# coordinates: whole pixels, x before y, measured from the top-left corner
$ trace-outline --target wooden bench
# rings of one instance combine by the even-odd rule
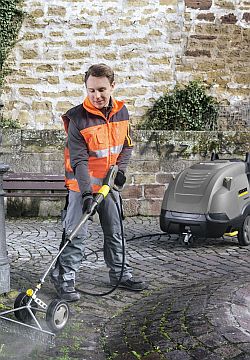
[[[64,177],[63,175],[50,175],[38,173],[15,173],[7,172],[3,177],[3,188],[5,193],[4,196],[7,197],[43,197],[47,198],[56,197],[65,197],[67,193],[67,189],[65,188]]]

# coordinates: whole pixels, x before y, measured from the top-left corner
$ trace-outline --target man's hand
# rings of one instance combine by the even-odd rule
[[[82,196],[83,203],[82,208],[82,212],[85,213],[85,211],[88,215],[89,214],[91,213],[91,209],[94,201],[93,194],[91,193],[84,193]]]
[[[124,185],[126,181],[126,176],[125,176],[123,171],[122,170],[118,170],[117,174],[115,178],[114,183],[118,188],[122,188]]]

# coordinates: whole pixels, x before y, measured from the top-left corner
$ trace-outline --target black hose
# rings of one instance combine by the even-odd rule
[[[135,240],[139,240],[146,237],[162,236],[163,235],[168,236],[169,239],[170,237],[170,235],[166,233],[162,232],[158,232],[156,233],[152,233],[136,236],[134,236],[128,239],[126,239],[126,242],[130,242]],[[103,248],[99,248],[96,250],[90,250],[90,252],[84,256],[84,257],[86,261],[89,255],[95,254],[97,258],[98,259],[93,261],[93,262],[97,261],[99,259],[98,254],[99,252],[103,251]]]
[[[127,242],[140,239],[145,237],[149,237],[158,236],[167,235],[169,238],[169,234],[167,234],[163,232],[159,233],[154,233],[146,234],[138,236],[135,236],[131,238],[126,240]]]

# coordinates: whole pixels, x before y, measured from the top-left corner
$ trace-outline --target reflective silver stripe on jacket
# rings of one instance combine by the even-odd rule
[[[89,154],[92,157],[101,158],[106,157],[110,154],[108,153],[115,154],[120,154],[121,150],[122,152],[123,145],[119,145],[115,146],[105,149],[93,151],[90,151]]]
[[[118,146],[114,146],[110,148],[111,153],[114,154],[120,154],[121,150],[122,152],[123,145],[116,145]]]
[[[108,156],[109,154],[109,149],[102,149],[104,150],[89,151],[89,156],[99,158],[103,158]]]

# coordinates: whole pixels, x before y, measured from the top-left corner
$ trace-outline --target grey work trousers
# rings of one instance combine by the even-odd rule
[[[99,206],[97,210],[104,236],[104,259],[109,271],[110,282],[114,284],[116,283],[120,276],[122,265],[123,254],[121,228],[119,213],[115,202],[110,193],[109,193]],[[75,280],[75,274],[78,270],[81,264],[84,254],[85,247],[84,243],[87,236],[88,226],[86,222],[82,227],[77,235],[67,246],[58,259],[58,263],[64,281]],[[63,226],[65,230],[66,235],[71,233],[82,217],[82,198],[80,192],[69,191],[69,199],[66,216],[63,222]],[[122,280],[125,281],[132,277],[132,271],[127,262],[125,257],[124,270]],[[113,190],[113,195],[120,209],[119,193]]]

